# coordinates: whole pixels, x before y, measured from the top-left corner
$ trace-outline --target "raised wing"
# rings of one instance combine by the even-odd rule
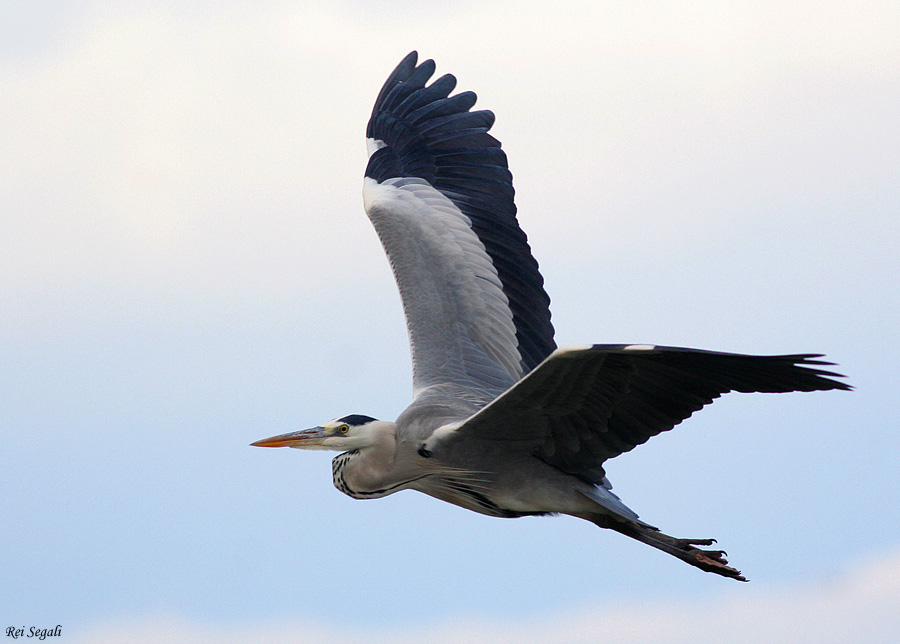
[[[460,385],[484,403],[520,379],[555,349],[549,310],[549,300],[525,235],[517,224],[511,175],[499,142],[487,133],[495,119],[490,110],[470,111],[477,99],[472,91],[450,95],[457,81],[448,73],[426,86],[436,68],[431,59],[417,66],[417,53],[411,52],[393,72],[378,95],[367,130],[370,155],[364,187],[365,208],[385,248],[401,294],[410,338],[415,392],[441,384]]]
[[[726,392],[778,392],[850,389],[845,383],[830,378],[842,376],[819,368],[831,364],[816,359],[818,355],[757,356],[648,345],[596,345],[583,348],[559,349],[515,386],[456,428],[440,429],[423,446],[430,451],[452,447],[453,440],[472,439],[509,441],[509,448],[527,451],[562,470],[596,484],[602,484],[604,476],[602,463],[673,427]]]

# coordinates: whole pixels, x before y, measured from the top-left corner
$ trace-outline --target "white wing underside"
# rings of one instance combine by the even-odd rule
[[[512,315],[497,272],[482,243],[471,228],[471,222],[454,203],[424,180],[417,178],[392,178],[379,183],[366,177],[363,192],[365,208],[384,247],[400,291],[406,318],[412,355],[414,397],[419,397],[426,389],[448,385],[471,396],[471,402],[484,405],[523,376]],[[377,149],[379,142],[371,142],[370,150]]]

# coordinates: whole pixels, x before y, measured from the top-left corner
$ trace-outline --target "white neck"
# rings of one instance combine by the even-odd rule
[[[396,452],[396,423],[379,421],[368,425],[365,444],[340,455],[333,460],[334,483],[339,490],[355,498],[375,498],[387,495],[405,488],[412,475],[408,468],[402,467]]]

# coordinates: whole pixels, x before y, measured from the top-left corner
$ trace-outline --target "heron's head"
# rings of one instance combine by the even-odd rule
[[[301,449],[322,449],[340,451],[346,451],[370,447],[377,443],[379,433],[389,424],[364,415],[354,414],[335,419],[314,428],[279,435],[257,441],[251,444],[252,446],[273,447],[289,447]]]

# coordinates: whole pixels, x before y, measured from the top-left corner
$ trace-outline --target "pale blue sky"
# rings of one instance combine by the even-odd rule
[[[900,268],[900,9],[894,2],[707,3],[410,3],[157,3],[25,3],[0,19],[0,317],[0,625],[63,625],[63,642],[102,642],[405,641],[511,642],[536,632],[547,642],[895,642],[900,634],[900,482],[897,387]],[[742,585],[699,572],[641,545],[574,519],[491,520],[410,492],[371,502],[353,501],[332,488],[329,454],[249,448],[252,440],[355,412],[392,420],[409,401],[409,361],[399,297],[360,200],[366,118],[385,76],[411,48],[431,58],[498,115],[494,133],[510,155],[521,220],[545,275],[560,343],[647,342],[756,353],[825,352],[857,391],[783,396],[728,396],[675,430],[608,464],[615,489],[643,518],[675,535],[715,538],[753,582]],[[700,605],[717,616],[702,621]]]

